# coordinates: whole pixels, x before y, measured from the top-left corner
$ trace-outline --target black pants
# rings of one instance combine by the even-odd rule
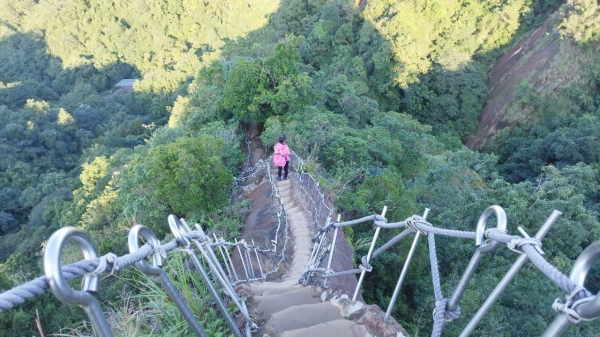
[[[278,176],[281,177],[282,172],[282,168],[284,169],[284,174],[285,172],[284,178],[287,178],[288,175],[289,161],[286,161],[286,163],[284,167],[280,167],[279,165],[278,170]]]

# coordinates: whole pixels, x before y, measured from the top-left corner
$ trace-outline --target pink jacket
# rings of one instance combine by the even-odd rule
[[[277,143],[274,148],[274,152],[273,159],[274,165],[281,167],[285,166],[286,162],[290,160],[289,155],[290,155],[290,151],[287,145],[279,143]]]

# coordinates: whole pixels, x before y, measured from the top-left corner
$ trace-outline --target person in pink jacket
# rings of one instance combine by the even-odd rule
[[[275,145],[274,150],[273,160],[274,164],[278,167],[278,173],[277,180],[282,180],[281,176],[282,174],[282,167],[284,170],[284,175],[283,180],[287,180],[289,164],[290,156],[290,151],[286,143],[286,136],[281,136],[278,143]]]

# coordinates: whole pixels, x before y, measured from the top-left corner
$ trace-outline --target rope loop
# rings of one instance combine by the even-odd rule
[[[153,253],[155,252],[159,254],[164,259],[168,258],[167,257],[167,253],[165,249],[164,249],[160,246],[157,246],[153,247]]]
[[[377,222],[389,223],[388,222],[388,221],[384,216],[377,214],[375,214],[373,219],[374,221],[374,225],[377,226]]]
[[[440,310],[444,312],[443,318],[445,322],[450,322],[461,317],[461,310],[460,306],[458,306],[453,310],[446,310],[449,300],[448,298],[443,298],[442,300],[438,301],[435,302],[435,307],[432,314],[433,314],[434,322],[438,310]]]
[[[84,274],[87,276],[97,276],[109,270],[110,275],[114,275],[115,272],[119,270],[118,261],[118,256],[113,253],[108,252],[106,255],[99,257],[99,263],[97,267],[94,271]]]
[[[560,313],[561,312],[565,313],[569,321],[574,324],[578,324],[582,321],[590,321],[591,319],[581,317],[576,310],[577,307],[582,304],[591,301],[594,297],[594,296],[578,299],[580,300],[573,300],[579,292],[586,289],[582,286],[577,286],[571,293],[567,295],[564,304],[560,299],[556,298],[551,308]]]
[[[363,256],[361,259],[361,265],[359,265],[359,268],[368,272],[371,272],[373,267],[371,266],[367,260],[367,256]]]
[[[507,247],[511,250],[520,254],[524,254],[524,252],[521,247],[528,244],[532,245],[541,249],[542,244],[540,240],[536,238],[520,238],[518,239],[512,239],[507,245]]]
[[[195,254],[194,250],[188,247],[177,247],[179,248],[175,248],[179,251],[185,252],[185,253],[189,255],[191,254]]]
[[[488,238],[485,240],[485,244],[487,244],[491,241],[494,241],[493,237],[492,239],[491,237],[495,235],[505,235],[509,232],[506,230],[505,230],[497,228],[490,228],[485,230],[485,238]]]
[[[428,233],[425,231],[417,227],[417,223],[422,222],[423,222],[423,218],[416,216],[412,216],[408,218],[405,221],[406,226],[412,230],[416,233],[421,233],[421,234],[426,236]]]

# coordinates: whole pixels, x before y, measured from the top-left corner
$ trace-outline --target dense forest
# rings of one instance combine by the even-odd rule
[[[506,208],[511,234],[519,225],[534,234],[554,208],[565,213],[544,241],[545,258],[566,274],[582,249],[600,238],[600,150],[600,7],[596,0],[413,0],[353,2],[349,0],[203,1],[172,0],[161,2],[106,0],[99,1],[9,0],[0,2],[0,242],[0,292],[40,275],[42,245],[52,232],[63,226],[79,226],[91,235],[101,253],[125,253],[126,229],[139,222],[151,228],[161,239],[167,235],[165,218],[170,212],[191,219],[231,239],[239,235],[249,204],[233,197],[233,177],[239,174],[245,155],[242,151],[243,126],[250,122],[259,123],[267,150],[282,133],[329,193],[345,220],[380,212],[385,204],[389,207],[387,218],[397,222],[431,207],[430,223],[441,227],[472,231],[481,212],[494,203]],[[474,332],[479,336],[539,336],[555,315],[551,303],[564,295],[534,268],[523,269]],[[556,51],[542,74],[517,82],[500,128],[477,151],[462,145],[475,131],[490,92],[489,73],[499,57],[542,26],[544,36],[531,47],[532,53],[552,44]],[[0,315],[0,336],[36,335],[36,309],[45,333],[90,333],[79,308],[66,308],[48,294]],[[150,333],[142,317],[122,315],[123,307],[142,313],[158,299],[137,297],[134,288],[153,286],[132,270],[106,280],[100,298],[121,335]],[[430,334],[434,301],[427,259],[416,258],[393,315],[412,336]],[[461,303],[463,317],[445,327],[449,336],[457,335],[515,259],[513,252],[502,250],[484,259]],[[364,300],[385,306],[395,285],[402,260],[409,248],[404,243],[381,255],[383,261],[367,278]],[[451,294],[475,249],[471,242],[440,238],[439,256],[444,294]],[[357,259],[367,252],[371,227],[344,230]],[[212,335],[224,335],[224,324],[198,300],[201,315]],[[114,95],[112,86],[122,78],[140,78],[131,93]],[[568,332],[574,336],[596,336],[598,322],[584,322]],[[590,273],[587,284],[598,292],[599,273]],[[174,333],[159,323],[154,333]],[[425,245],[418,246],[417,257],[427,255]]]

